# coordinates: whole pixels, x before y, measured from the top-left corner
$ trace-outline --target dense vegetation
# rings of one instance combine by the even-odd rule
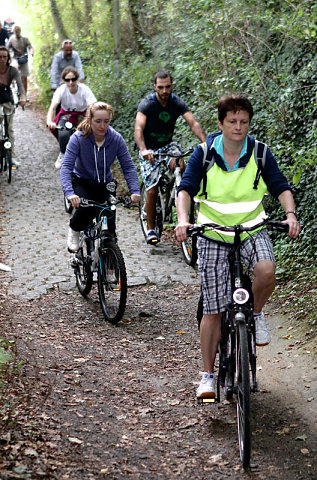
[[[125,0],[120,2],[120,43],[118,51],[116,12],[117,1],[97,0],[57,1],[47,0],[19,0],[18,4],[22,7],[32,32],[31,39],[36,49],[35,72],[42,100],[46,105],[50,100],[49,71],[53,54],[58,50],[63,33],[72,38],[83,59],[87,82],[98,98],[114,104],[116,113],[115,126],[133,147],[133,127],[137,104],[142,97],[151,90],[153,74],[161,67],[171,69],[175,78],[174,91],[186,100],[207,132],[217,129],[215,106],[220,95],[228,91],[244,92],[251,98],[256,112],[252,126],[252,134],[270,145],[287,177],[293,184],[301,222],[305,226],[300,239],[289,244],[289,239],[276,239],[276,250],[282,266],[280,272],[284,279],[301,291],[301,299],[316,297],[316,241],[317,227],[314,217],[317,206],[317,123],[317,64],[316,57],[317,5],[314,0],[202,0],[173,0],[166,2],[159,0]],[[194,137],[188,139],[188,127],[181,120],[176,134],[183,145],[197,143]],[[279,215],[276,202],[271,202],[269,208],[273,214]],[[300,281],[296,281],[294,272],[301,275]]]

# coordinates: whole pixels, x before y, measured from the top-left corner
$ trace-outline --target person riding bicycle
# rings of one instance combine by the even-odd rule
[[[79,234],[89,225],[99,212],[97,207],[86,207],[80,206],[80,197],[86,198],[102,203],[106,201],[111,194],[115,196],[116,182],[113,177],[111,167],[117,157],[130,191],[132,203],[138,203],[140,199],[140,192],[137,172],[123,137],[115,129],[110,126],[110,122],[113,117],[113,109],[109,104],[102,102],[96,102],[88,107],[86,117],[72,136],[69,141],[61,168],[61,183],[65,196],[76,210],[70,221],[67,244],[70,252],[78,251],[79,243]],[[115,233],[115,217],[113,212],[109,212],[108,221],[108,229],[110,233]]]
[[[221,97],[218,103],[218,121],[220,132],[208,135],[206,143],[214,162],[209,170],[203,167],[204,152],[202,146],[197,146],[189,161],[178,190],[177,205],[178,223],[176,227],[176,236],[179,241],[186,241],[187,235],[189,206],[192,198],[199,202],[198,224],[212,222],[223,225],[247,224],[251,226],[260,222],[265,216],[262,201],[267,191],[278,200],[286,213],[286,219],[282,222],[289,225],[289,236],[295,238],[300,234],[300,226],[297,220],[293,195],[285,177],[279,169],[276,160],[268,148],[257,190],[253,187],[258,170],[254,154],[255,139],[247,134],[253,114],[251,102],[243,95],[233,94]],[[228,277],[228,246],[220,234],[209,232],[198,238],[198,261],[203,297],[203,316],[200,327],[200,342],[204,369],[201,381],[196,393],[198,398],[215,398],[214,362],[220,338],[221,316],[230,297]],[[247,267],[253,269],[254,279],[252,288],[254,297],[254,314],[256,329],[256,344],[261,346],[270,343],[270,335],[262,309],[275,288],[275,262],[272,244],[266,229],[255,232],[244,240],[242,252],[243,260]]]
[[[11,142],[12,150],[12,157],[14,154],[14,136],[13,125],[14,109],[12,112],[13,98],[10,86],[14,80],[17,84],[19,97],[19,104],[23,107],[26,103],[26,99],[23,84],[19,73],[17,69],[10,65],[11,61],[9,51],[6,47],[0,45],[0,103],[3,107],[5,113],[13,112],[8,116],[8,130]],[[18,166],[19,164],[16,160],[12,160],[12,166]],[[2,116],[0,122],[4,121]]]
[[[67,122],[71,123],[76,127],[84,117],[87,107],[96,101],[96,97],[88,86],[82,83],[78,83],[79,73],[73,66],[67,66],[62,73],[62,78],[64,82],[54,93],[47,115],[47,125],[59,142],[60,152],[55,163],[55,168],[60,168],[65,154],[67,144],[73,131],[66,129],[60,130],[56,130],[56,126],[64,127]],[[56,108],[61,103],[61,108],[56,116]]]
[[[172,141],[176,121],[179,116],[183,116],[192,131],[201,141],[205,141],[206,136],[201,126],[195,119],[185,102],[172,93],[173,81],[172,75],[167,71],[160,71],[156,73],[154,80],[154,88],[155,92],[148,95],[141,101],[138,107],[135,124],[134,135],[135,141],[139,149],[139,158],[142,177],[147,190],[146,207],[148,229],[149,229],[146,240],[148,244],[156,244],[159,240],[155,230],[155,216],[157,192],[157,187],[161,174],[161,168],[158,167],[153,155],[153,150],[158,153],[171,153],[180,154],[181,150],[179,145]],[[170,157],[166,157],[166,163],[172,171],[175,169],[175,159]],[[182,172],[184,169],[184,163],[182,159],[180,164]]]

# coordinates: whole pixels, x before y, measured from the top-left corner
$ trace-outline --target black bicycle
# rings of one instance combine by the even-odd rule
[[[1,137],[0,142],[0,172],[6,172],[7,178],[7,182],[11,184],[12,174],[12,145],[9,134],[8,127],[9,129],[8,120],[9,116],[13,115],[15,109],[15,105],[11,103],[11,109],[9,112],[5,111],[4,105],[0,104],[0,116],[3,120],[0,126],[0,133]]]
[[[180,159],[187,156],[193,152],[193,148],[191,148],[186,151],[178,155],[164,152],[158,153],[153,152],[154,158],[158,159],[155,169],[162,166],[162,171],[160,179],[158,183],[158,192],[156,204],[156,215],[155,222],[156,226],[155,230],[158,237],[160,240],[164,224],[174,224],[175,222],[176,211],[175,207],[177,188],[179,186],[181,179],[180,164],[179,166]],[[147,191],[143,181],[140,188],[141,196],[139,206],[139,214],[142,231],[146,239],[148,231],[146,204]],[[176,163],[174,172],[171,172],[166,164],[166,159],[161,157],[168,157],[175,158]],[[182,245],[182,250],[188,252],[188,250]]]
[[[76,282],[79,292],[85,297],[90,293],[94,280],[94,272],[97,272],[97,281],[99,298],[102,310],[106,320],[114,324],[118,323],[124,314],[127,298],[127,276],[124,258],[120,249],[117,243],[117,236],[108,231],[108,216],[114,213],[118,204],[122,204],[127,207],[131,205],[131,198],[121,199],[110,195],[106,202],[101,204],[91,200],[81,198],[81,205],[85,207],[95,206],[100,209],[98,217],[85,231],[80,233],[79,244],[79,248],[77,252],[72,254],[71,262],[76,278]]]
[[[264,220],[264,221],[252,227],[245,227],[238,225],[231,227],[210,223],[188,227],[189,234],[199,235],[210,229],[220,232],[230,232],[234,234],[234,241],[228,255],[229,267],[229,273],[231,285],[231,300],[226,306],[221,323],[221,338],[218,351],[219,357],[219,367],[217,381],[217,399],[197,399],[200,404],[214,401],[220,402],[220,392],[222,388],[225,399],[230,400],[236,395],[237,407],[237,419],[239,448],[241,461],[244,468],[249,466],[251,450],[250,394],[257,391],[256,370],[256,348],[255,325],[253,313],[253,304],[252,283],[247,269],[242,265],[240,248],[242,244],[241,236],[242,232],[249,232],[266,227],[284,232],[288,231],[288,225],[277,221]],[[197,318],[199,325],[203,315],[203,300],[201,295],[198,306]]]

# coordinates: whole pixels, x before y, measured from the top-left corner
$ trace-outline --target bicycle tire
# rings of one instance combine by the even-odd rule
[[[243,467],[246,468],[249,466],[251,450],[251,435],[250,412],[250,383],[249,362],[248,345],[247,332],[245,323],[239,323],[236,336],[236,375],[237,397],[237,415],[238,433],[240,457]]]
[[[186,241],[181,243],[182,252],[185,260],[186,264],[190,266],[195,267],[197,260],[198,253],[197,250],[197,236],[195,235],[192,237],[188,237]],[[189,220],[190,224],[195,224],[197,221],[198,212],[197,209],[197,203],[192,200],[191,202]]]
[[[156,206],[156,231],[159,239],[161,238],[165,216],[165,203],[164,195],[160,188],[159,188],[157,197]]]
[[[115,324],[119,322],[123,316],[126,307],[127,295],[127,279],[125,263],[122,253],[118,245],[112,242],[108,241],[101,246],[99,255],[98,276],[98,293],[102,311],[106,320],[113,324]],[[107,279],[107,271],[109,275],[114,275],[112,280]]]
[[[10,183],[11,183],[12,177],[12,154],[11,150],[5,150],[5,167],[7,178],[7,182]]]
[[[88,239],[83,239],[84,235],[82,232],[80,235],[79,243],[80,247],[76,255],[77,263],[75,268],[76,284],[78,289],[82,296],[86,297],[90,292],[92,287],[93,281],[93,273],[91,269],[90,244]]]
[[[3,141],[1,141],[0,148],[0,172],[2,172],[4,168],[4,150]]]

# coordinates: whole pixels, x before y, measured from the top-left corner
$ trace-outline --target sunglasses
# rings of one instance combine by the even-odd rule
[[[65,78],[64,81],[68,83],[68,82],[72,81],[73,82],[77,81],[78,77],[73,77],[71,78]]]

